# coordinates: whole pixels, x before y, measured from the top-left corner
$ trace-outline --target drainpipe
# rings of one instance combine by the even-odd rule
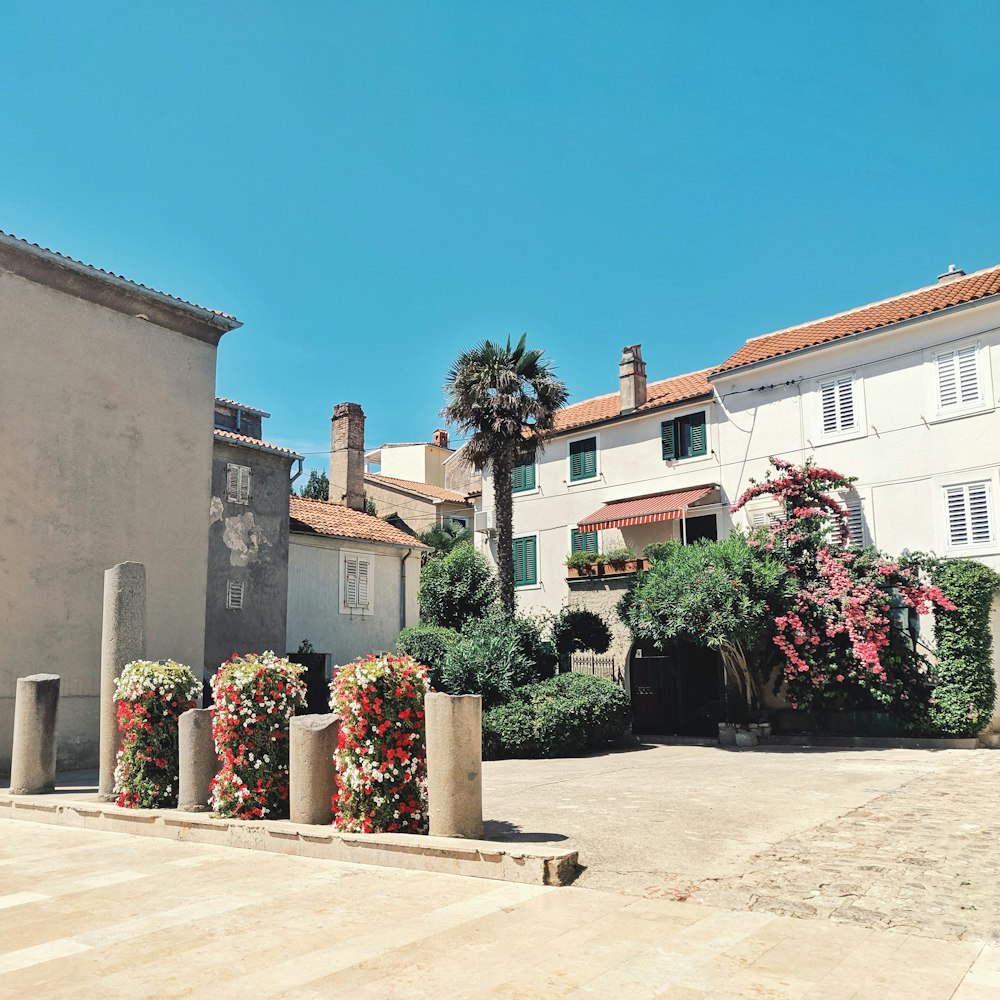
[[[400,621],[400,630],[406,627],[406,570],[405,563],[412,553],[413,549],[409,548],[401,560],[400,567],[400,582],[399,586],[400,600],[400,609],[399,613]]]
[[[297,462],[298,466],[298,470],[290,479],[289,485],[291,486],[303,473],[303,466],[304,458],[298,458]]]

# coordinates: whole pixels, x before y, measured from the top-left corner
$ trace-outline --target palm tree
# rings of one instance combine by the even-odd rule
[[[512,349],[509,337],[505,345],[486,341],[460,355],[449,371],[445,388],[447,403],[441,414],[450,423],[470,434],[464,449],[466,457],[478,471],[492,465],[501,602],[508,613],[514,612],[514,583],[511,474],[525,449],[542,449],[542,435],[553,427],[555,414],[566,401],[568,394],[565,384],[555,377],[551,362],[541,360],[544,351],[526,349],[525,333]]]

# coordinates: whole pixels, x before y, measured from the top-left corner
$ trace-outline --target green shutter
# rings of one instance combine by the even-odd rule
[[[531,536],[513,539],[514,573],[515,586],[533,585],[537,583],[536,552],[536,537]]]
[[[572,529],[572,537],[571,550],[573,553],[578,552],[586,552],[596,554],[598,550],[598,535],[597,531],[581,531],[577,529]]]
[[[511,471],[511,486],[512,492],[519,492],[533,490],[536,485],[535,460],[534,453],[521,455],[517,464]]]
[[[661,423],[661,435],[662,457],[665,461],[674,459],[676,454],[675,435],[675,420],[668,420]]]
[[[690,456],[702,456],[706,454],[707,450],[707,439],[705,421],[705,412],[690,416],[691,438],[691,445]]]
[[[570,481],[576,481],[596,477],[596,438],[590,438],[581,441],[571,442],[570,447]]]

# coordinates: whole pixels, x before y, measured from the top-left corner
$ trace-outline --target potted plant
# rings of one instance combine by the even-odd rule
[[[583,551],[579,551],[569,555],[565,560],[569,577],[578,577],[602,574],[605,557],[600,555]]]
[[[604,554],[607,565],[616,573],[624,573],[635,572],[638,567],[638,561],[635,553],[631,548],[623,547],[622,548],[614,549]]]

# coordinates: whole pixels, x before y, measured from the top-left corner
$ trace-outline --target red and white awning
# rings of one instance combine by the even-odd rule
[[[678,490],[645,497],[610,502],[577,524],[580,531],[592,531],[646,524],[682,518],[690,506],[702,500],[718,487],[715,483],[684,490]]]

